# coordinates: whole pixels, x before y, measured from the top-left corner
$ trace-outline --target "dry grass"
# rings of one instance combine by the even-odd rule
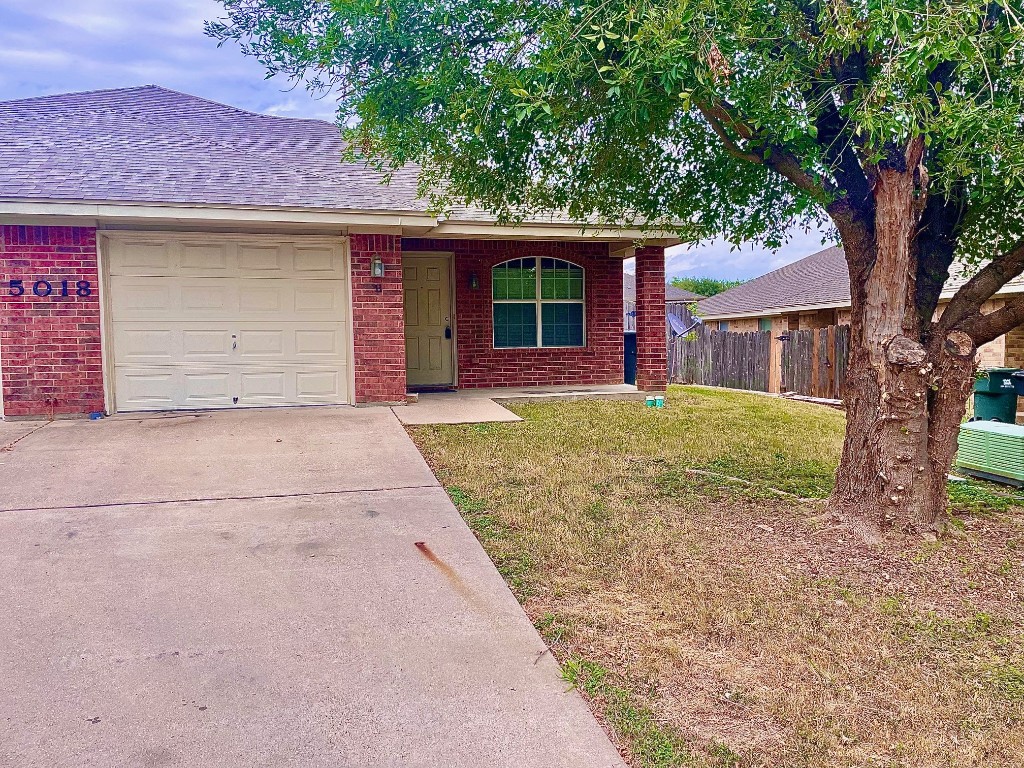
[[[1024,573],[1019,548],[1024,542],[1024,510],[978,485],[957,492],[965,510],[955,516],[955,534],[938,543],[903,541],[869,549],[845,529],[822,524],[820,501],[798,501],[768,489],[821,498],[828,493],[841,442],[843,414],[809,405],[698,388],[674,388],[663,412],[623,401],[515,406],[526,421],[516,424],[414,428],[412,434],[575,683],[613,732],[632,766],[1018,766],[1024,753]],[[724,480],[718,474],[748,479],[751,486]]]

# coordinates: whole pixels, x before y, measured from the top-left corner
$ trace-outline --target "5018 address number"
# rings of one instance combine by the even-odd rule
[[[31,287],[32,294],[41,298],[53,295],[63,297],[74,295],[80,297],[89,297],[92,293],[91,282],[83,279],[72,284],[67,280],[61,280],[57,288],[48,280],[37,280]],[[27,289],[24,281],[19,279],[15,280],[11,279],[9,283],[10,296],[21,296],[26,294]]]

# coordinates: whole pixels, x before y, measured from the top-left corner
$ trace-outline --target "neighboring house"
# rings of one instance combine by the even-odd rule
[[[0,102],[0,355],[2,411],[7,416],[301,404],[402,403],[409,388],[621,383],[623,379],[622,260],[635,255],[640,311],[638,386],[649,391],[665,389],[664,247],[676,241],[667,236],[634,250],[637,230],[588,228],[556,218],[503,227],[482,211],[462,208],[445,217],[433,215],[416,195],[416,169],[400,170],[389,184],[362,164],[342,164],[339,130],[331,123],[256,114],[153,86]]]
[[[694,303],[703,299],[701,295],[669,285],[665,286],[665,299],[667,315],[676,317],[686,328],[692,323],[693,317],[690,308]],[[623,283],[624,326],[627,331],[635,331],[636,305],[636,279],[634,274],[624,272]]]
[[[770,330],[776,335],[788,330],[821,328],[850,322],[850,289],[848,268],[842,249],[834,247],[819,252],[700,302],[699,311],[704,323],[719,330],[742,331]],[[980,348],[977,361],[981,367],[1024,367],[1024,325]],[[1003,297],[1024,292],[1024,276],[1020,276],[1009,283],[982,307],[984,312],[991,312],[1003,305]],[[940,300],[939,311],[968,277],[958,274],[947,282]]]

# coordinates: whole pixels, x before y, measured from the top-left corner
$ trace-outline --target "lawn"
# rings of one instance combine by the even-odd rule
[[[578,686],[634,768],[661,766],[1019,766],[1024,749],[1024,508],[1000,487],[973,483],[956,488],[949,535],[939,542],[906,539],[871,548],[822,514],[842,442],[843,413],[818,406],[711,389],[673,387],[664,410],[648,409],[641,403],[600,401],[512,406],[524,423],[411,428],[414,439],[561,663],[568,682]]]

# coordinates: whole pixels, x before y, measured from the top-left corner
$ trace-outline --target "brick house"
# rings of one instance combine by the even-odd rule
[[[636,256],[638,388],[662,392],[666,383],[664,247],[676,242],[666,235],[633,248],[642,233],[626,229],[598,229],[555,219],[503,226],[480,210],[462,208],[445,217],[432,214],[416,193],[416,173],[404,168],[389,183],[361,164],[342,164],[339,130],[330,123],[255,114],[153,86],[0,102],[0,412],[4,417],[275,405],[403,403],[410,389],[622,383],[623,378],[622,259]]]
[[[770,329],[775,337],[788,330],[823,328],[833,325],[848,325],[850,321],[850,288],[848,268],[842,249],[834,247],[819,252],[700,302],[698,306],[701,317],[709,326],[723,330],[744,332]],[[1007,334],[978,349],[977,358],[979,367],[1024,367],[1024,326],[1019,326]],[[981,308],[986,313],[1002,307],[1003,297],[1024,292],[1024,275],[1011,281]],[[951,278],[945,285],[938,312],[969,276],[958,275]]]

